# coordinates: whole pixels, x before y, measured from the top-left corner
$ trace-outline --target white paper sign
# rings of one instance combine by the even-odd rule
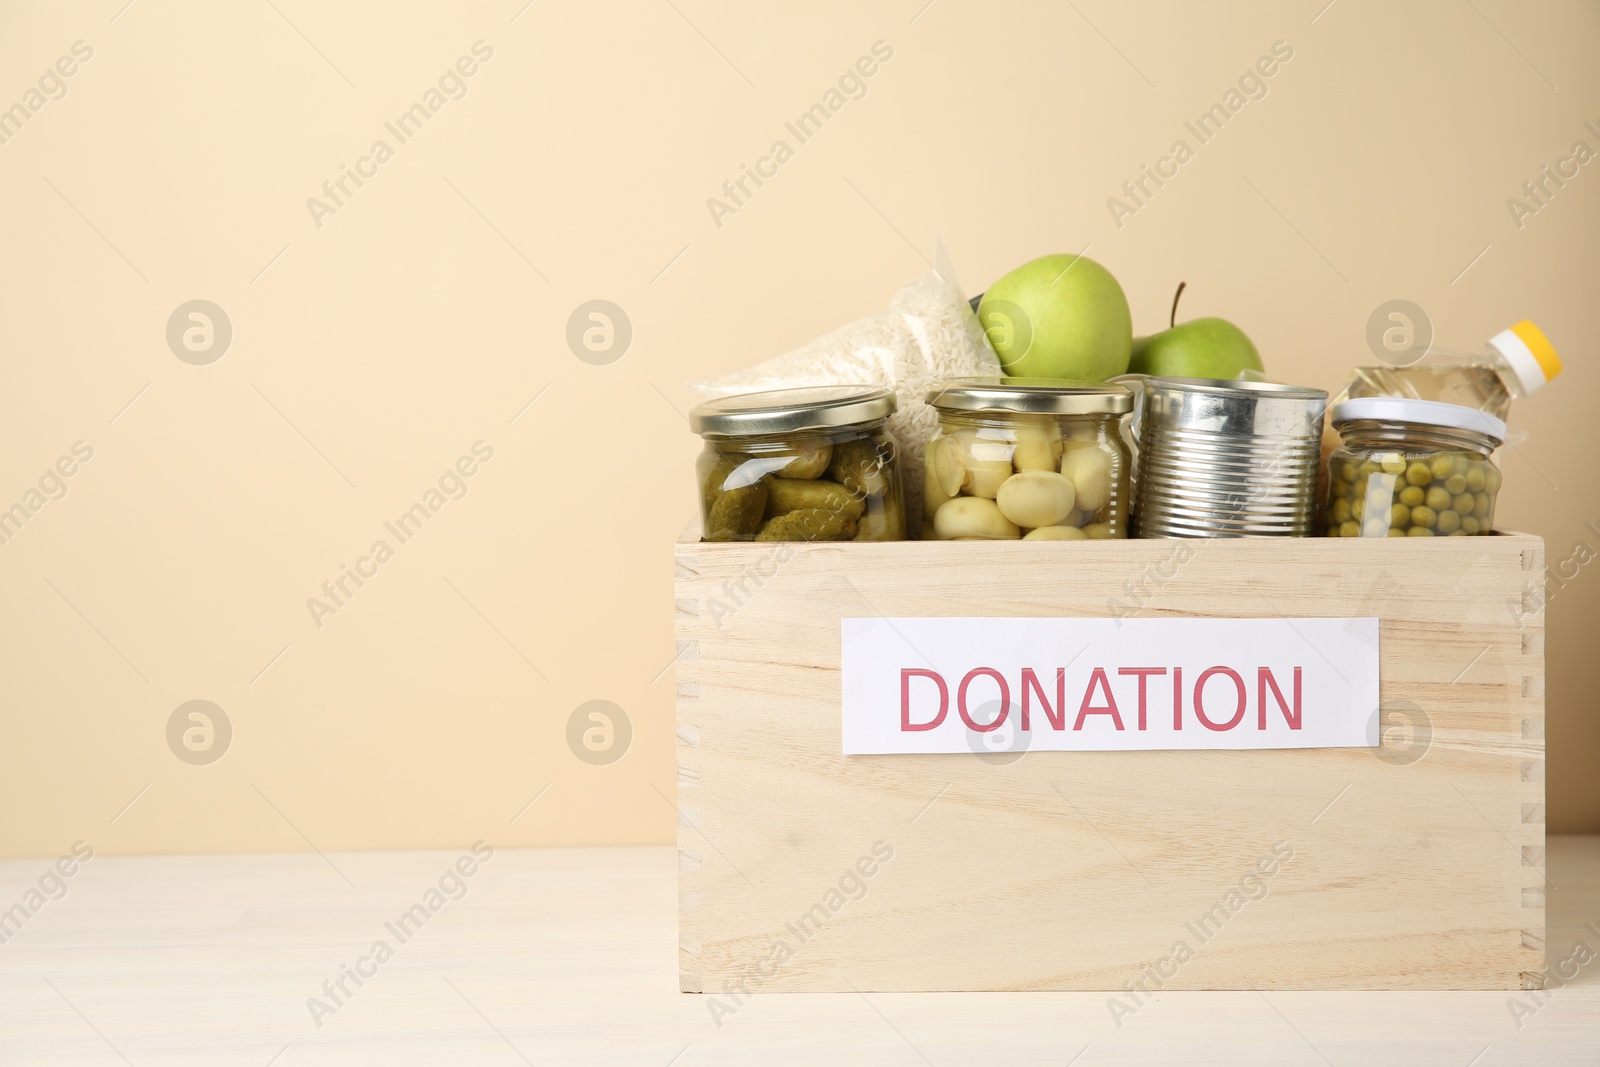
[[[1158,619],[978,618],[849,618],[841,620],[844,754],[975,753],[1050,751],[1376,747],[1379,743],[1379,623],[1377,618]]]

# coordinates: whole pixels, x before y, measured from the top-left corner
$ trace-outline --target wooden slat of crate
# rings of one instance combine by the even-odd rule
[[[1544,963],[1543,540],[1510,534],[1420,541],[1350,539],[798,545],[700,544],[688,536],[676,548],[682,989],[689,991],[1124,989],[1131,1007],[1155,989],[1537,988]],[[1368,750],[1028,753],[1017,759],[979,755],[842,756],[840,736],[839,619],[866,616],[1106,617],[1129,611],[1148,617],[1380,616],[1382,701],[1429,728],[1391,731],[1381,755]],[[1275,847],[1294,849],[1254,898],[1227,896]],[[894,855],[846,893],[829,894],[878,841]]]

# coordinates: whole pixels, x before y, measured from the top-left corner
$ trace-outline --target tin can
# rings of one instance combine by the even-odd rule
[[[1314,529],[1322,421],[1328,394],[1323,390],[1254,381],[1153,377],[1144,378],[1135,418],[1140,451],[1134,518],[1135,535],[1142,538],[1309,536]]]

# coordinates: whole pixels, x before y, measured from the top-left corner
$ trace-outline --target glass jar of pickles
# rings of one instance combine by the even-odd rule
[[[690,411],[690,425],[706,442],[697,464],[704,541],[884,541],[905,539],[905,522],[896,443],[886,429],[886,418],[896,409],[892,393],[855,386],[827,386],[743,394],[706,401]]]
[[[997,377],[955,379],[937,384],[926,397],[938,414],[940,426],[925,450],[924,537],[941,540],[998,539],[1063,540],[1122,538],[1127,537],[1131,463],[1121,426],[1134,401],[1131,391],[1122,385]]]
[[[1325,534],[1346,537],[1457,536],[1487,534],[1492,531],[1495,499],[1502,477],[1490,454],[1505,441],[1506,429],[1502,420],[1476,409],[1438,402],[1384,397],[1347,400],[1333,407],[1330,420],[1343,441],[1329,459],[1329,494],[1324,513]]]

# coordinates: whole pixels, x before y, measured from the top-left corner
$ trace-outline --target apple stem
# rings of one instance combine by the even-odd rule
[[[1180,297],[1186,286],[1186,281],[1180,281],[1174,296],[1171,312],[1169,319],[1169,327],[1175,326],[1175,317]]]

